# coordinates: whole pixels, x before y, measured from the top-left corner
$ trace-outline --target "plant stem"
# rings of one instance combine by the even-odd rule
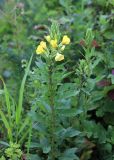
[[[55,160],[56,155],[54,154],[56,154],[55,149],[56,149],[55,144],[55,125],[56,121],[55,117],[56,115],[55,114],[54,99],[54,92],[53,83],[52,79],[53,67],[52,63],[50,64],[48,70],[49,68],[49,85],[48,83],[49,87],[49,98],[51,110],[51,159],[54,160]]]

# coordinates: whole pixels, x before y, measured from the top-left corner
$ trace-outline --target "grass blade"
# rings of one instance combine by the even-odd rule
[[[3,112],[0,110],[0,115],[5,126],[7,130],[9,139],[11,142],[13,138],[12,137],[12,131],[10,125],[7,120]]]
[[[22,109],[23,101],[23,97],[25,84],[27,77],[27,76],[29,72],[30,67],[32,60],[33,55],[32,55],[29,61],[28,65],[26,69],[25,74],[22,81],[19,93],[19,99],[16,111],[16,124],[18,125],[20,121],[21,117]]]
[[[5,83],[2,77],[0,77],[1,81],[2,80],[4,88],[5,100],[8,114],[8,116],[10,124],[11,124],[12,120],[11,122],[11,108],[10,99],[10,95],[8,91]]]
[[[19,131],[18,134],[19,136],[21,133],[29,123],[30,121],[29,117],[27,117],[24,122],[23,124],[22,122],[22,126],[21,126]]]

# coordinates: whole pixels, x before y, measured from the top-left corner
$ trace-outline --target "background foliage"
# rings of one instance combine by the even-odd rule
[[[23,1],[17,0],[0,0],[0,75],[3,77],[11,96],[18,102],[18,92],[24,72],[32,53],[35,53],[35,49],[39,42],[48,32],[48,27],[50,26],[52,19],[56,20],[60,25],[61,35],[68,34],[71,39],[71,44],[65,51],[65,62],[57,64],[55,75],[53,75],[55,84],[62,84],[57,89],[56,97],[55,99],[57,110],[57,123],[61,124],[56,132],[58,138],[57,142],[58,148],[58,160],[74,160],[78,159],[83,160],[114,160],[114,121],[113,117],[114,109],[114,47],[114,0],[41,0],[27,0]],[[30,149],[31,159],[49,159],[50,151],[51,149],[49,141],[50,136],[49,125],[50,105],[49,107],[46,85],[48,83],[45,62],[34,54],[34,56],[28,80],[25,86],[25,90],[23,106],[24,110],[23,115],[27,114],[33,127],[33,133],[29,132],[29,140],[25,139],[20,149],[25,153],[27,152],[26,146],[30,145]],[[6,146],[10,146],[6,132],[1,119],[0,122],[0,140],[2,141],[0,147],[0,156],[4,156],[3,152]],[[1,79],[0,84],[0,110],[7,114],[6,104],[4,99],[3,84]],[[25,116],[22,116],[24,122]],[[31,145],[29,143],[31,138]]]

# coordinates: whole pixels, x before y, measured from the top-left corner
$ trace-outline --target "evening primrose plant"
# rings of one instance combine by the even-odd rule
[[[72,97],[77,96],[78,92],[74,83],[69,82],[65,82],[65,78],[69,78],[72,72],[68,72],[65,66],[66,62],[61,64],[61,62],[65,61],[65,49],[70,43],[70,38],[66,35],[62,36],[60,32],[58,23],[53,22],[49,31],[48,35],[44,37],[44,40],[40,42],[36,50],[37,57],[36,62],[36,67],[33,68],[33,72],[30,76],[29,93],[32,85],[32,93],[30,98],[31,100],[31,106],[32,106],[30,114],[29,114],[35,125],[33,128],[35,134],[33,138],[32,137],[31,149],[38,150],[37,156],[43,159],[53,160],[57,159],[61,160],[63,159],[74,160],[74,158],[78,160],[76,152],[77,150],[76,146],[81,143],[74,140],[79,136],[80,138],[80,131],[78,131],[76,126],[71,125],[73,118],[80,114],[81,114],[81,110],[77,110],[74,106],[73,108],[71,102]],[[63,142],[69,143],[69,147]]]
[[[55,22],[54,22],[51,27],[50,34],[46,36],[45,37],[45,38],[47,42],[43,41],[41,41],[36,50],[36,53],[39,54],[40,54],[45,58],[48,69],[48,88],[49,100],[49,104],[51,108],[51,115],[50,119],[51,123],[51,130],[50,130],[52,135],[51,138],[51,153],[50,158],[53,160],[56,158],[56,144],[55,146],[56,140],[55,136],[56,118],[55,99],[56,90],[54,89],[53,74],[54,70],[56,71],[54,67],[54,64],[53,59],[55,59],[55,61],[60,61],[64,60],[64,55],[62,53],[65,48],[65,45],[68,45],[70,43],[70,39],[67,35],[63,36],[62,40],[61,41],[61,36],[59,31],[59,27],[57,23]]]

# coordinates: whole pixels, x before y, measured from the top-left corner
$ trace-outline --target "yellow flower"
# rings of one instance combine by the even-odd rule
[[[64,37],[63,35],[62,44],[65,45],[66,45],[70,43],[70,39],[66,34]]]
[[[56,40],[51,40],[50,43],[53,48],[57,48],[58,44],[57,46],[57,40],[55,39]]]
[[[40,43],[40,47],[41,45],[43,49],[46,49],[46,42],[42,41]]]
[[[40,45],[39,45],[36,50],[36,54],[41,54],[45,52],[44,48]]]
[[[55,59],[55,61],[60,61],[64,60],[64,55],[57,53]]]
[[[65,46],[64,44],[61,48],[61,51],[64,51],[65,47]]]
[[[46,38],[45,39],[49,42],[51,41],[51,37],[48,35],[44,37]]]

